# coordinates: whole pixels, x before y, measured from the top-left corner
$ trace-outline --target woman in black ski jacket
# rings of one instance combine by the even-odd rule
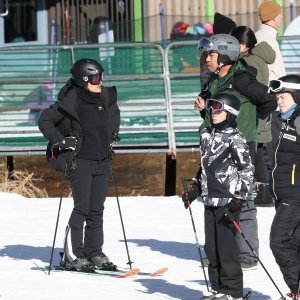
[[[66,231],[64,246],[64,254],[62,258],[61,265],[67,269],[82,271],[92,268],[116,268],[102,251],[103,241],[103,212],[109,178],[109,160],[111,144],[118,135],[120,123],[120,113],[117,103],[117,92],[115,87],[102,87],[103,67],[95,60],[83,58],[75,62],[71,70],[72,77],[60,91],[58,97],[58,101],[43,111],[39,120],[39,127],[44,136],[49,140],[47,151],[49,163],[57,170],[67,173],[70,179],[74,205]]]
[[[274,155],[274,163],[272,171],[271,185],[275,202],[276,212],[271,228],[270,239],[270,246],[277,263],[280,268],[286,283],[290,289],[288,296],[292,299],[298,299],[299,268],[300,264],[299,255],[300,229],[300,75],[288,75],[275,80],[270,81],[269,86],[270,93],[276,94],[277,101],[280,111],[280,117],[282,122],[278,140]]]

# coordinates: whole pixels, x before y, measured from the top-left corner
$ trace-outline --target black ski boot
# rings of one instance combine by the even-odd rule
[[[93,272],[93,266],[86,257],[79,257],[70,262],[64,262],[64,266],[60,265],[66,270],[83,272],[87,272],[89,273]]]
[[[110,262],[107,256],[102,252],[99,255],[95,256],[90,259],[90,263],[94,266],[95,269],[107,270],[111,271],[115,271],[117,270],[117,266]]]
[[[255,199],[254,200],[255,206],[262,207],[269,207],[274,206],[274,204],[271,193],[270,189],[269,184],[265,183],[258,183],[257,186],[257,195]]]

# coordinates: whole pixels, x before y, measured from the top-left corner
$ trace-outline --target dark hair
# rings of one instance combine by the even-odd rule
[[[232,30],[231,35],[235,37],[239,42],[240,44],[244,44],[251,50],[256,45],[257,41],[254,31],[250,28],[246,26],[238,26]]]

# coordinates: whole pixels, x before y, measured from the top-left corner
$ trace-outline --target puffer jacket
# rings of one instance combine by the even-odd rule
[[[300,107],[298,106],[292,115],[288,120],[282,120],[282,123],[279,136],[274,155],[274,165],[272,170],[271,183],[275,200],[280,201],[284,200],[285,202],[292,201],[300,202],[300,135],[297,133],[295,123],[296,119],[299,120],[300,116]]]
[[[256,78],[258,82],[259,82],[265,85],[268,85],[269,79],[269,73],[268,64],[272,64],[275,60],[276,56],[275,52],[270,45],[266,42],[261,42],[256,45],[251,51],[243,52],[240,54],[240,58],[242,58],[246,61],[248,65],[253,67],[256,68],[257,72]]]
[[[78,143],[75,151],[72,152],[73,159],[79,152],[82,142],[82,130],[77,110],[77,94],[76,87],[70,79],[61,90],[58,96],[58,101],[43,111],[39,119],[38,124],[40,130],[49,141],[47,152],[52,148],[48,147],[55,144],[63,139],[67,135],[71,135],[77,138]],[[117,94],[116,87],[104,87],[103,85],[101,95],[104,103],[104,107],[107,117],[107,135],[112,142],[113,134],[114,133],[118,134],[120,125],[120,112],[117,103]],[[52,154],[47,153],[48,157]],[[65,156],[65,153],[61,154]]]
[[[276,53],[268,43],[263,41],[263,42],[257,44],[251,51],[244,52],[240,54],[240,58],[242,58],[246,61],[248,65],[254,67],[257,71],[256,77],[257,81],[267,86],[269,81],[269,70],[268,65],[274,63],[276,57]],[[268,117],[264,119],[257,119],[257,143],[266,143],[272,141],[271,130],[271,117]]]
[[[209,206],[223,207],[234,198],[246,200],[251,192],[253,187],[254,177],[254,168],[251,161],[247,144],[242,134],[238,128],[227,127],[223,129],[217,129],[210,126],[203,130],[200,147],[201,159],[201,187],[202,191],[201,195],[205,204]]]

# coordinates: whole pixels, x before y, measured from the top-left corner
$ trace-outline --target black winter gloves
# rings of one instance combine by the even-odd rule
[[[231,212],[234,212],[240,209],[241,209],[243,202],[243,200],[238,198],[234,198],[224,207],[229,208],[227,209]]]
[[[77,143],[77,139],[75,137],[71,136],[67,137],[65,137],[65,138],[54,145],[55,147],[59,147],[60,150],[70,150],[74,151],[76,149]]]
[[[193,182],[190,189],[187,194],[185,192],[182,196],[182,200],[184,204],[184,207],[187,209],[190,205],[199,195],[199,187],[197,183],[195,182]]]

